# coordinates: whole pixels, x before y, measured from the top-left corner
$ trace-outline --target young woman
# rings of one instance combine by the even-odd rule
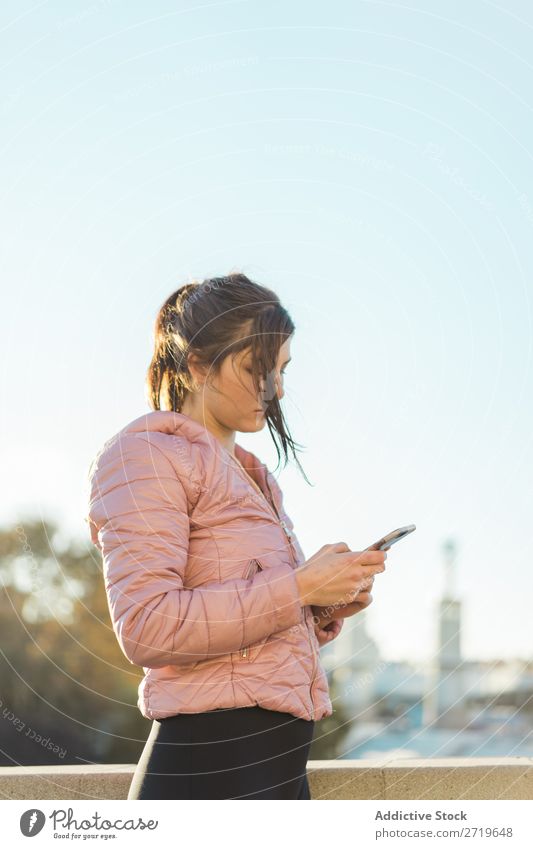
[[[327,681],[319,656],[319,646],[338,635],[344,618],[368,606],[374,573],[383,571],[386,552],[352,552],[344,542],[325,545],[306,562],[285,508],[277,479],[258,458],[235,442],[235,432],[259,432],[267,423],[280,460],[279,442],[287,463],[289,447],[301,470],[280,406],[294,325],[275,293],[238,273],[182,286],[162,304],[155,324],[155,350],[146,377],[151,412],[134,420],[106,442],[91,466],[89,520],[92,540],[102,551],[105,585],[114,632],[127,659],[144,669],[137,703],[142,715],[154,721],[129,791],[129,799],[310,799],[306,767],[315,721],[332,714]]]

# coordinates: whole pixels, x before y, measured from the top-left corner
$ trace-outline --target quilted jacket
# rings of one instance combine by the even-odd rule
[[[282,492],[274,476],[256,456],[235,443],[235,455],[245,469],[207,428],[182,413],[154,410],[135,419],[106,442],[89,468],[89,504],[87,517],[92,541],[102,552],[105,587],[113,629],[123,653],[131,663],[143,667],[144,676],[139,685],[137,706],[145,718],[158,719],[177,714],[256,705],[317,721],[333,713],[310,606],[301,606],[294,570],[305,558],[283,504]],[[262,494],[256,491],[248,475],[259,485]]]

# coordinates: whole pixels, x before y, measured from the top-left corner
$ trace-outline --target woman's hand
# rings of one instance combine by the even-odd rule
[[[315,632],[320,646],[322,646],[336,638],[342,629],[344,619],[358,613],[370,605],[373,599],[372,595],[370,591],[374,580],[373,576],[367,580],[365,590],[358,593],[356,600],[348,604],[325,607],[317,606],[312,606],[314,621]]]
[[[295,570],[296,580],[302,605],[337,605],[350,602],[363,591],[367,589],[366,581],[378,573],[384,571],[387,552],[368,549],[359,552],[350,550],[345,542],[327,544]]]
[[[322,646],[336,638],[342,629],[344,620],[342,619],[335,619],[326,623],[321,627],[315,624],[315,632],[320,646]]]

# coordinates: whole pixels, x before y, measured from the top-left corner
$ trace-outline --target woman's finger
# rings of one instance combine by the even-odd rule
[[[359,594],[353,602],[340,608],[337,615],[340,618],[348,617],[359,611],[370,604],[372,600],[372,594],[368,592],[364,592]]]

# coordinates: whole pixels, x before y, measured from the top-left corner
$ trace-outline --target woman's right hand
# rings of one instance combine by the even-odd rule
[[[302,605],[316,605],[324,607],[330,605],[344,605],[353,601],[358,592],[365,589],[366,583],[371,576],[385,570],[386,551],[367,550],[360,552],[350,550],[345,542],[323,545],[310,559],[296,569],[296,577]]]

